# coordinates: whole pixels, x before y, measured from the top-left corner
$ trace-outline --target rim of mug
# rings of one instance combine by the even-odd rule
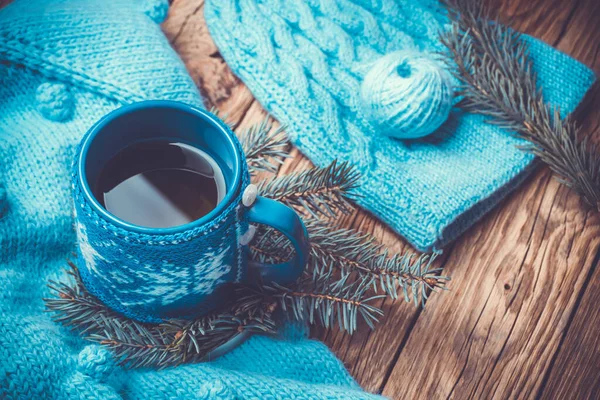
[[[209,112],[181,102],[170,100],[146,100],[123,106],[108,113],[93,125],[87,133],[78,156],[78,180],[87,201],[96,212],[113,224],[127,230],[145,234],[160,235],[165,235],[179,233],[201,226],[209,222],[221,213],[231,202],[237,193],[242,178],[241,163],[241,157],[235,136],[230,129],[213,114]],[[88,152],[92,142],[107,124],[117,118],[134,111],[157,107],[176,109],[193,114],[219,129],[225,136],[234,156],[234,178],[231,186],[225,196],[213,210],[204,216],[191,222],[173,227],[161,228],[146,227],[130,223],[114,215],[101,206],[93,194],[86,177],[85,168]]]

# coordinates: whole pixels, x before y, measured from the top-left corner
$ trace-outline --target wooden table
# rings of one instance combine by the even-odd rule
[[[586,209],[577,195],[554,179],[547,168],[541,166],[520,188],[446,250],[438,262],[451,277],[450,291],[432,296],[423,311],[403,302],[382,301],[386,317],[374,332],[363,329],[351,337],[334,330],[314,333],[328,344],[366,390],[399,399],[476,398],[600,398],[600,271],[597,267],[600,253],[600,217],[592,210]],[[202,0],[175,0],[163,28],[173,46],[183,58],[208,104],[226,113],[238,130],[263,119],[265,112],[246,87],[230,71],[210,37],[204,20]],[[503,20],[517,29],[537,37],[578,59],[600,73],[600,0],[494,0]],[[373,234],[393,251],[408,249],[406,242],[364,211],[358,211],[344,220],[345,225]],[[600,133],[600,88],[597,84],[578,111],[586,136]],[[309,166],[309,162],[294,149],[295,158],[283,165],[282,174]]]
[[[598,213],[586,208],[576,194],[553,179],[548,169],[542,166],[514,193],[446,250],[437,262],[452,279],[449,292],[431,296],[424,311],[404,302],[382,301],[386,317],[375,331],[362,330],[350,337],[335,330],[314,333],[329,345],[364,389],[396,399],[489,398],[600,399],[600,219]],[[238,131],[264,118],[265,112],[245,86],[230,71],[210,37],[203,16],[203,0],[174,0],[163,30],[184,61],[206,100],[207,106],[214,106],[226,114]],[[539,38],[578,59],[600,73],[600,0],[491,0],[505,23]],[[372,233],[394,252],[409,249],[406,242],[365,212],[357,211],[343,221],[346,226]],[[582,122],[584,136],[600,137],[600,85],[595,85],[576,114]],[[311,164],[294,149],[295,158],[285,163],[280,173],[306,168]],[[10,1],[0,0],[0,8]]]

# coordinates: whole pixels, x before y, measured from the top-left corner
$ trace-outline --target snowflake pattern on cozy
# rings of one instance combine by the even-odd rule
[[[79,249],[78,256],[81,276],[86,288],[112,308],[130,317],[147,322],[158,322],[170,318],[185,318],[211,310],[219,295],[216,289],[226,282],[238,282],[242,279],[247,250],[239,242],[240,232],[245,232],[248,228],[244,207],[237,203],[235,207],[230,207],[216,220],[198,228],[191,235],[187,232],[169,235],[145,235],[128,232],[106,221],[81,197],[81,193],[76,188],[76,227]]]
[[[98,262],[107,261],[89,242],[87,231],[84,225],[77,221],[76,226],[76,230],[77,238],[79,246],[79,251],[84,264],[91,273],[98,274],[97,264]],[[119,282],[123,280],[120,278]]]
[[[111,296],[125,307],[142,306],[154,307],[168,306],[190,295],[207,295],[213,293],[216,287],[226,282],[235,263],[231,244],[224,244],[219,248],[212,248],[199,255],[195,263],[176,263],[165,259],[152,262],[142,262],[137,258],[127,253],[121,248],[117,248],[114,240],[104,240],[97,243],[90,243],[85,226],[77,222],[77,235],[80,255],[83,262],[82,267],[87,275],[94,275],[94,278],[104,282]],[[104,249],[114,247],[120,256],[117,261],[108,261],[101,253]]]

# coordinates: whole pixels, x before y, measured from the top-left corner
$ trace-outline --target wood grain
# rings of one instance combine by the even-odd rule
[[[594,272],[587,277],[589,284],[581,300],[577,305],[577,311],[569,327],[568,332],[560,346],[556,359],[547,377],[545,389],[542,393],[542,399],[600,399],[600,310],[598,306],[600,302],[600,269],[596,268]]]
[[[432,298],[428,306],[434,312],[421,315],[410,335],[409,339],[390,376],[383,393],[395,399],[402,392],[411,398],[529,398],[543,391],[545,382],[542,378],[552,365],[557,350],[573,353],[560,346],[581,292],[586,288],[588,275],[597,263],[598,245],[598,217],[590,211],[585,212],[579,199],[565,187],[560,186],[543,168],[499,208],[457,242],[445,270],[466,287],[452,288],[458,295],[449,300],[438,297]],[[594,67],[595,55],[566,45],[565,35],[580,36],[590,35],[589,26],[581,21],[590,8],[562,2],[562,7],[534,7],[535,13],[542,9],[548,11],[548,22],[541,24],[527,12],[512,19],[517,29],[536,35]],[[597,111],[586,115],[586,126],[593,127],[599,116]],[[547,381],[562,379],[562,374],[558,373]],[[558,9],[564,17],[552,17]],[[574,26],[575,15],[580,23]],[[438,335],[426,335],[434,331]]]
[[[344,362],[358,382],[369,391],[380,392],[391,398],[532,398],[540,395],[546,398],[574,398],[574,394],[598,397],[600,314],[594,305],[600,296],[599,282],[598,264],[600,223],[598,216],[584,206],[576,195],[553,179],[546,168],[541,167],[524,185],[444,252],[437,262],[453,279],[450,292],[431,297],[424,311],[402,302],[382,301],[386,316],[375,332],[363,329],[351,337],[336,330],[315,330],[313,335],[325,341]],[[266,113],[245,86],[230,71],[211,39],[203,18],[203,1],[176,0],[163,29],[183,59],[209,105],[226,112],[239,131],[264,118]],[[594,0],[571,1],[557,0],[490,0],[491,5],[500,11],[502,20],[522,31],[540,38],[579,59],[598,71],[600,42],[598,23],[599,3]],[[410,249],[405,242],[366,212],[358,210],[341,221],[344,225],[372,233],[394,252]],[[594,104],[600,97],[596,86],[578,113],[583,119],[584,134],[598,136],[600,114]],[[312,164],[294,149],[295,159],[287,160],[279,173],[307,168]]]
[[[544,377],[544,388],[541,392],[541,399],[571,398],[582,399],[600,399],[600,307],[600,268],[598,268],[600,253],[597,253],[593,268],[586,277],[587,286],[580,294],[572,320],[549,369]],[[571,29],[566,30],[557,47],[563,49],[572,49],[571,54],[584,62],[595,70],[596,74],[600,74],[600,28],[598,24],[600,17],[600,3],[593,0],[582,1],[571,21]],[[584,130],[592,133],[597,143],[600,136],[600,113],[597,106],[600,102],[600,85],[596,84],[579,111],[584,116],[590,116],[584,120]]]
[[[228,121],[235,124],[241,120],[255,100],[245,85],[233,74],[220,55],[216,46],[210,37],[204,18],[203,7],[205,3],[201,0],[194,1],[176,1],[170,7],[168,17],[162,26],[163,31],[184,62],[190,74],[196,83],[205,101],[207,108],[215,107],[227,116]]]

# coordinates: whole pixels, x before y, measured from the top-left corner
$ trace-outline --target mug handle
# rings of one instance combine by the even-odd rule
[[[254,261],[249,262],[249,272],[250,279],[255,278],[259,275],[264,282],[275,282],[279,284],[287,284],[295,282],[302,274],[306,265],[309,254],[310,248],[309,240],[307,231],[301,219],[295,211],[289,207],[277,201],[259,196],[258,195],[255,201],[248,211],[249,223],[255,223],[267,225],[277,230],[285,235],[291,242],[295,250],[295,257],[285,263],[275,264],[267,264]]]

